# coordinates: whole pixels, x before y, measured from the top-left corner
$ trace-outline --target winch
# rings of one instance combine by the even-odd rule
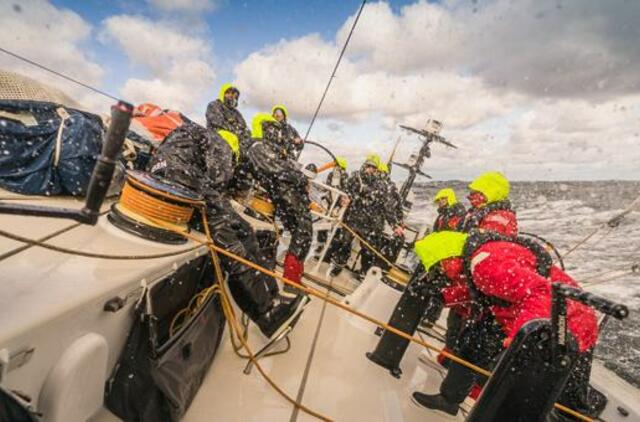
[[[197,207],[202,204],[203,198],[192,191],[180,185],[159,178],[144,172],[133,170],[127,172],[127,176],[118,202],[113,205],[108,216],[109,221],[117,227],[128,232],[147,239],[164,243],[175,244],[185,243],[186,239],[176,232],[189,232],[189,223],[193,217]]]

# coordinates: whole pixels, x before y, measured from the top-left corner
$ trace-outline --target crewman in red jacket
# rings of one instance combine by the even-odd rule
[[[469,186],[470,192],[467,198],[471,204],[471,208],[468,212],[463,227],[463,232],[469,232],[473,230],[492,231],[500,233],[508,236],[514,236],[518,234],[518,229],[516,215],[512,208],[509,200],[510,184],[508,180],[502,173],[496,172],[486,172],[481,175],[471,182]]]
[[[457,304],[472,301],[478,306],[475,310],[471,325],[464,329],[459,338],[456,350],[458,356],[488,369],[494,365],[498,356],[510,343],[522,326],[529,321],[539,318],[550,318],[551,306],[551,283],[558,282],[578,287],[575,281],[552,263],[552,259],[543,247],[527,239],[505,236],[494,233],[484,233],[476,232],[470,235],[451,231],[441,231],[427,236],[415,244],[415,250],[427,272],[434,271],[446,276],[451,282],[451,286],[441,291],[445,305]],[[586,402],[593,348],[598,334],[596,315],[590,307],[568,299],[567,304],[568,327],[580,349],[580,358],[560,398],[560,403],[577,410],[589,413],[589,406]],[[478,378],[474,372],[456,363],[452,362],[438,394],[432,395],[415,392],[413,398],[418,405],[456,416],[460,404],[464,401]]]
[[[466,211],[463,205],[458,202],[454,191],[450,188],[445,188],[438,191],[434,198],[434,202],[437,206],[438,215],[434,223],[433,232],[444,230],[458,230],[462,228],[464,221]]]

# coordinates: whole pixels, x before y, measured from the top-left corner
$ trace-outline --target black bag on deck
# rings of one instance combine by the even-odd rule
[[[102,147],[103,127],[101,119],[95,115],[48,102],[9,100],[0,100],[0,187],[18,193],[30,195],[85,195],[94,165]]]
[[[213,280],[209,255],[205,255],[183,265],[172,275],[150,286],[146,295],[137,308],[134,324],[123,351],[105,390],[107,407],[116,415],[126,421],[177,421],[184,415],[200,386],[213,360],[224,331],[225,319],[218,296],[210,296],[194,315],[186,321],[171,335],[169,325],[179,311],[189,306],[192,298],[205,287],[210,286]]]

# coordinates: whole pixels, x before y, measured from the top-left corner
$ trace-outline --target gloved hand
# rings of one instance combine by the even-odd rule
[[[513,339],[511,337],[507,337],[503,342],[503,347],[504,349],[508,349],[509,348],[511,344]]]
[[[441,293],[438,292],[437,294],[431,295],[424,314],[423,319],[433,324],[440,318],[442,311],[444,307],[444,299]]]

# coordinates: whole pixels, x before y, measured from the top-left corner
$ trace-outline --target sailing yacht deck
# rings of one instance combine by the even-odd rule
[[[402,364],[404,375],[399,379],[394,378],[388,371],[374,364],[365,357],[365,353],[373,350],[379,338],[374,333],[375,325],[356,320],[339,309],[314,298],[291,334],[291,350],[285,354],[264,358],[260,362],[273,380],[293,397],[301,398],[304,405],[334,420],[400,421],[453,420],[419,408],[410,401],[410,394],[416,390],[436,391],[441,379],[437,370],[417,360],[420,351],[419,347],[410,347]],[[189,422],[214,420],[235,421],[298,421],[317,420],[302,411],[298,411],[267,384],[255,368],[248,376],[242,373],[246,362],[235,355],[229,342],[225,340],[204,383],[184,419]],[[255,328],[251,327],[250,342],[255,351],[261,346],[264,339]],[[461,413],[458,420],[463,420]]]

